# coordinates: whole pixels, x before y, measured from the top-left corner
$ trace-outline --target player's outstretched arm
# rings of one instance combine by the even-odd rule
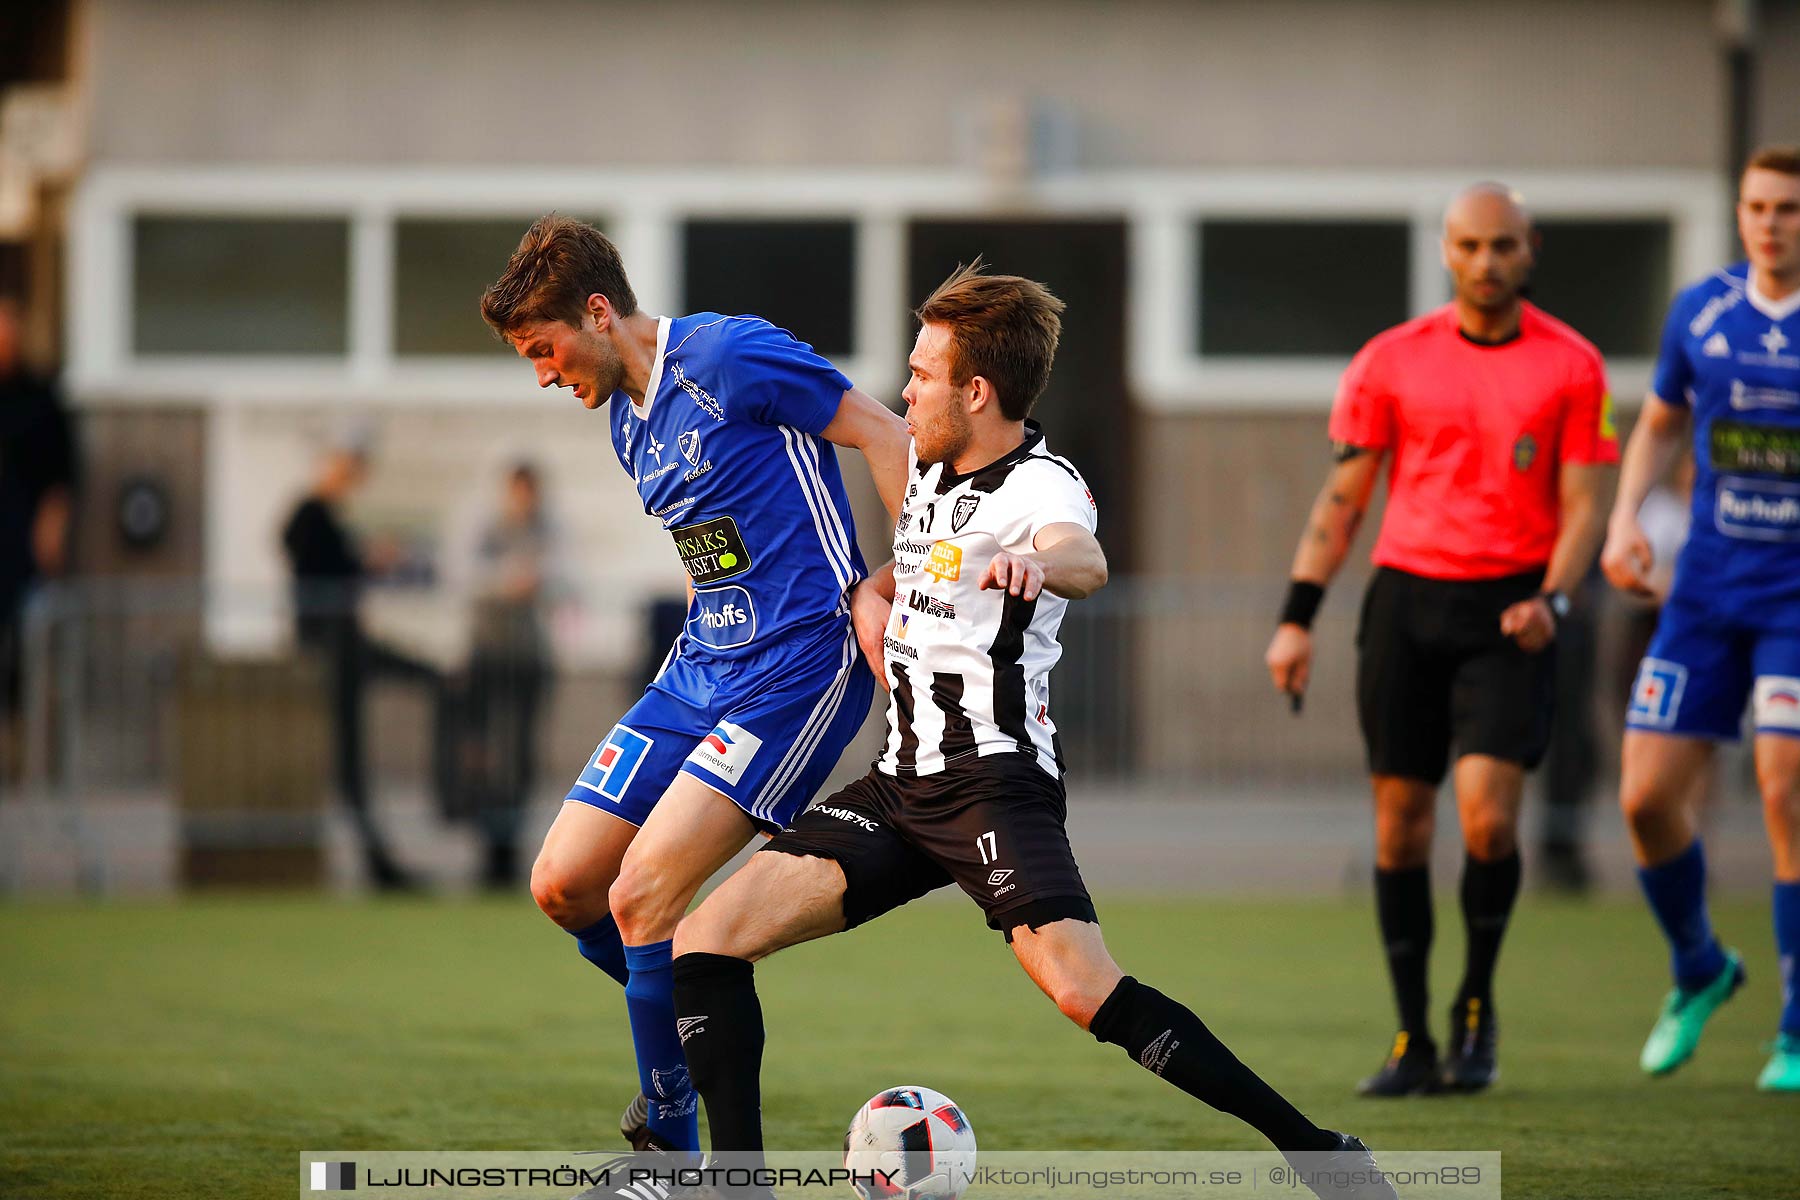
[[[1686,406],[1667,403],[1653,393],[1648,394],[1622,455],[1619,483],[1600,558],[1601,568],[1613,586],[1644,597],[1655,594],[1648,577],[1654,565],[1652,549],[1636,516],[1653,485],[1666,476],[1686,441],[1692,413]]]
[[[1033,553],[1023,555],[1003,552],[994,556],[985,569],[978,585],[981,589],[1002,589],[1027,601],[1035,600],[1043,589],[1066,599],[1083,599],[1099,590],[1108,581],[1108,569],[1104,553],[1095,536],[1082,526],[1067,521],[1045,525],[1033,539]]]
[[[836,415],[821,433],[823,437],[834,444],[856,449],[865,457],[877,490],[892,521],[897,521],[904,497],[910,440],[906,431],[906,422],[868,394],[853,388],[843,394]]]
[[[1325,590],[1349,553],[1377,481],[1384,454],[1381,450],[1334,442],[1334,464],[1313,506],[1290,569],[1290,596],[1264,659],[1276,689],[1298,698],[1309,683],[1312,648],[1309,624]]]

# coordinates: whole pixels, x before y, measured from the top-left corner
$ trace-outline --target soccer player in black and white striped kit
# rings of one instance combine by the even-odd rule
[[[1331,1195],[1393,1196],[1360,1140],[1316,1126],[1234,1056],[1188,1008],[1122,972],[1110,956],[1066,836],[1062,761],[1051,713],[1049,675],[1061,652],[1056,636],[1067,602],[1093,594],[1108,578],[1092,496],[1075,468],[1049,451],[1041,430],[1026,418],[1049,377],[1064,305],[1038,282],[983,273],[978,262],[951,275],[921,307],[906,399],[913,445],[906,502],[895,532],[894,561],[859,588],[853,600],[860,639],[890,690],[887,747],[870,773],[800,816],[682,922],[676,936],[674,996],[693,1083],[706,1104],[715,1152],[761,1152],[760,1069],[764,1035],[752,964],[789,945],[847,930],[953,881],[977,902],[1029,975],[1073,1022],[1188,1093],[1251,1124],[1284,1153],[1314,1153],[1355,1186]]]

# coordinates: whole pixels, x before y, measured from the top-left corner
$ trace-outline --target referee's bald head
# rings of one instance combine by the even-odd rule
[[[1516,224],[1520,231],[1530,231],[1533,222],[1522,193],[1506,184],[1494,181],[1482,181],[1471,184],[1459,191],[1446,208],[1443,220],[1445,237],[1449,236],[1453,224],[1465,224],[1473,220],[1485,224],[1492,223],[1496,217]]]

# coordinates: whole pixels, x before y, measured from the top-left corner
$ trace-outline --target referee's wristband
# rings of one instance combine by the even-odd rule
[[[1291,580],[1279,620],[1279,624],[1293,624],[1309,630],[1326,592],[1324,587],[1316,583],[1300,580]]]

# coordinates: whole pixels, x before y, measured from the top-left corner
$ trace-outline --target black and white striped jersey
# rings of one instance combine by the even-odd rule
[[[1039,427],[1028,421],[1025,442],[998,461],[964,476],[951,473],[946,463],[924,466],[909,452],[909,491],[894,534],[895,600],[884,638],[884,666],[890,686],[887,742],[877,767],[889,775],[910,776],[939,773],[966,756],[1016,752],[1032,755],[1051,776],[1061,775],[1060,753],[1050,709],[1049,674],[1062,653],[1057,634],[1068,601],[1045,590],[1031,603],[998,589],[979,590],[977,583],[998,552],[1031,553],[1036,535],[1049,524],[1072,523],[1094,532],[1097,510],[1085,481],[1067,461],[1050,453]]]

